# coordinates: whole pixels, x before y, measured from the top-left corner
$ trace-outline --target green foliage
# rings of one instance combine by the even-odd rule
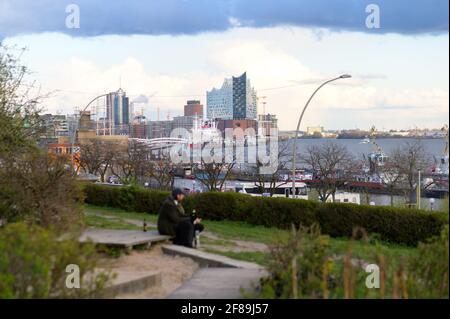
[[[88,244],[80,245],[77,241],[68,239],[60,240],[56,234],[50,230],[36,226],[32,226],[22,223],[7,225],[0,229],[0,299],[11,298],[93,298],[106,296],[105,288],[111,278],[109,273],[94,271],[97,265],[97,255],[93,245]],[[81,287],[77,289],[66,289],[66,279],[68,275],[65,268],[71,264],[79,265]]]
[[[0,141],[0,160],[5,156],[12,154],[22,154],[35,148],[35,142],[40,132],[41,128],[38,112],[39,110],[37,107],[40,97],[33,97],[25,95],[28,91],[19,92],[23,84],[25,76],[27,75],[27,68],[20,63],[20,54],[16,55],[11,53],[11,51],[0,43]]]
[[[333,237],[351,237],[354,227],[362,227],[372,234],[377,233],[380,240],[414,246],[430,237],[438,235],[444,225],[448,224],[448,215],[444,213],[380,206],[368,206],[338,203],[322,203],[304,200],[283,198],[255,197],[236,193],[206,192],[187,197],[184,205],[187,212],[195,208],[204,220],[222,220],[241,221],[257,225],[287,229],[293,224],[297,226],[310,226],[317,223],[321,228],[322,232]],[[157,213],[163,201],[170,193],[139,188],[104,186],[90,184],[85,186],[86,203],[101,206],[117,207],[131,211]]]
[[[261,280],[261,286],[258,294],[260,298],[292,299],[303,298],[443,298],[449,298],[449,249],[448,226],[443,229],[441,235],[419,245],[419,254],[408,255],[396,260],[377,251],[363,260],[354,257],[353,251],[355,243],[361,243],[355,240],[349,242],[346,252],[342,255],[336,255],[330,244],[329,236],[323,236],[316,226],[309,228],[302,228],[298,231],[294,230],[292,235],[288,238],[280,241],[271,247],[267,267],[269,276]],[[367,264],[374,264],[379,267],[380,281],[379,288],[368,288],[366,282],[369,275],[366,271]],[[368,245],[367,238],[363,241]]]
[[[409,275],[408,280],[408,286],[413,288],[410,292],[409,296],[415,298],[449,298],[449,227],[447,225],[442,232],[441,235],[430,240],[427,243],[419,244],[419,252],[410,262],[408,266]]]
[[[80,199],[81,193],[77,186],[67,157],[59,156],[52,156],[37,147],[38,138],[44,126],[39,115],[39,103],[42,97],[36,96],[29,96],[29,90],[22,90],[27,70],[20,62],[20,54],[14,55],[0,43],[0,219],[7,222],[26,221],[47,227],[52,226],[63,230],[81,221],[81,212],[76,209],[75,202]]]
[[[324,297],[324,292],[323,281],[328,272],[329,264],[326,255],[328,244],[328,238],[324,236],[320,236],[320,232],[317,226],[313,226],[309,229],[301,229],[298,233],[294,228],[292,236],[278,245],[271,247],[268,269],[270,276],[262,280],[261,295],[264,298],[319,298]]]
[[[157,213],[162,203],[170,193],[165,191],[152,191],[132,186],[121,187],[90,184],[84,184],[83,189],[86,197],[85,202],[91,205],[113,207],[123,209],[128,211],[145,212],[153,214]]]
[[[447,213],[448,215],[449,211],[449,196],[447,196],[442,199],[442,208],[443,212]]]
[[[443,225],[448,222],[448,217],[443,213],[431,213],[426,211],[401,208],[395,208],[383,206],[366,206],[350,204],[333,204],[327,203],[321,205],[317,211],[317,217],[323,233],[329,234],[334,237],[344,236],[351,237],[353,230],[357,227],[363,227],[367,232],[378,234],[381,240],[390,242],[399,243],[415,246],[418,242],[423,241],[432,236],[438,235],[442,229]]]
[[[0,167],[0,217],[8,222],[25,221],[47,227],[54,227],[62,231],[81,224],[82,218],[81,212],[76,206],[77,202],[82,200],[83,195],[71,170],[67,168],[68,159],[61,156],[52,156],[44,152],[35,151],[18,157],[11,157],[5,158]]]

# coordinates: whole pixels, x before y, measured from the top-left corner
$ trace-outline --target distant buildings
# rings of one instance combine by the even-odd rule
[[[319,135],[321,136],[324,132],[324,128],[321,126],[313,126],[311,127],[307,127],[307,131],[306,134],[309,135]]]
[[[131,125],[130,133],[130,137],[135,138],[143,139],[147,138],[148,131],[148,127],[146,117],[143,115],[138,115],[136,116],[135,116],[133,121]]]
[[[190,100],[186,102],[188,103],[184,106],[184,116],[198,116],[199,118],[203,118],[203,105],[197,100]]]
[[[252,119],[219,119],[217,123],[217,128],[224,134],[226,129],[234,129],[239,128],[243,130],[244,131],[248,129],[253,129],[256,135],[257,133],[258,125],[256,120]]]
[[[41,121],[43,122],[44,128],[43,137],[48,138],[56,138],[62,136],[69,136],[71,131],[70,130],[70,124],[67,115],[58,115],[46,114],[41,116]]]
[[[220,89],[213,88],[212,90],[207,92],[207,118],[211,119],[215,118],[225,120],[239,120],[248,119],[255,120],[257,115],[257,103],[256,92],[253,87],[251,87],[250,81],[247,77],[246,73],[245,73],[238,77],[233,77],[230,79],[225,79],[223,84]]]
[[[148,131],[147,138],[154,138],[169,137],[171,133],[174,129],[181,128],[191,131],[193,129],[195,121],[199,121],[203,119],[203,105],[197,100],[189,100],[184,107],[184,116],[175,116],[173,120],[157,121],[148,121]]]

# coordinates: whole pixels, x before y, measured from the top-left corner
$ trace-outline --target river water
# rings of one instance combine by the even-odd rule
[[[439,139],[426,139],[398,138],[389,138],[385,139],[378,139],[376,142],[387,155],[396,148],[408,142],[413,142],[417,141],[423,145],[425,152],[429,155],[431,159],[436,158],[438,161],[442,155],[444,144],[443,140]],[[323,138],[319,139],[297,139],[297,148],[299,153],[304,152],[309,146],[332,142],[345,146],[357,158],[361,159],[366,155],[372,151],[372,145],[368,144],[362,144],[360,139],[344,139]],[[360,194],[361,202],[366,204],[372,202],[378,205],[389,206],[391,201],[390,196],[377,194]],[[433,204],[429,198],[422,198],[421,205],[423,209],[434,210],[438,210],[443,209],[443,205],[449,203],[440,199],[435,199]],[[178,187],[201,190],[202,186],[200,182],[186,179],[177,179],[174,186]],[[400,196],[394,196],[394,204],[397,206],[403,206],[407,198]],[[226,182],[225,189],[234,189],[234,186],[237,181],[230,180]],[[293,139],[281,143],[288,143],[288,149],[292,148]]]
[[[401,138],[387,138],[375,140],[376,142],[383,150],[387,155],[396,148],[408,142],[413,142],[417,141],[422,144],[427,154],[438,159],[441,157],[444,146],[443,140],[439,139],[423,139]],[[336,139],[332,138],[310,139],[301,139],[297,139],[297,148],[299,153],[306,150],[310,145],[318,145],[331,142],[348,147],[346,148],[356,157],[362,158],[364,154],[366,155],[372,151],[372,144],[362,144],[360,139]],[[290,148],[294,139],[292,139],[283,143],[288,143]]]

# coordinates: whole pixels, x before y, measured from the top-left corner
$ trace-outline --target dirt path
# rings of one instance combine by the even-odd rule
[[[169,256],[164,254],[159,246],[157,245],[148,250],[140,251],[133,251],[127,255],[123,255],[116,259],[106,258],[102,261],[103,267],[113,270],[132,271],[159,271],[162,276],[162,282],[160,287],[154,287],[138,293],[118,295],[116,298],[123,299],[156,299],[165,298],[171,293],[181,286],[183,282],[191,278],[194,273],[198,268],[198,264],[188,258],[184,258],[176,256]]]

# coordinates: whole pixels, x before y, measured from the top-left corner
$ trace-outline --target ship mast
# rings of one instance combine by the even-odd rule
[[[369,137],[370,142],[373,144],[373,152],[376,153],[382,152],[382,151],[381,147],[377,144],[375,140],[376,136],[376,130],[375,126],[372,126],[370,130]]]
[[[443,156],[449,156],[449,128],[447,124],[446,124],[442,127],[441,131],[445,132],[444,133],[444,143]]]

